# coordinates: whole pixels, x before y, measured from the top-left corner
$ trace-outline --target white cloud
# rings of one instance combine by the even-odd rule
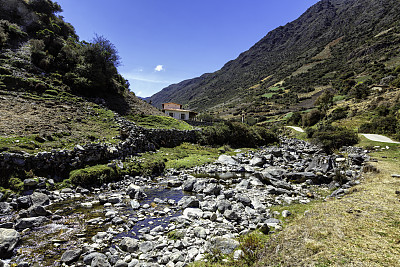
[[[163,69],[164,71],[163,65],[157,65],[154,70],[158,72],[162,71]]]
[[[136,95],[137,96],[142,97],[143,96],[143,92],[141,91],[139,91],[135,93]]]

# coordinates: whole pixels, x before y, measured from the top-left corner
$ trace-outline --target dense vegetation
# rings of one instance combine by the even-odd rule
[[[100,35],[95,35],[92,41],[80,41],[73,26],[65,21],[59,14],[62,10],[59,4],[50,0],[0,0],[0,89],[11,91],[23,91],[40,95],[49,90],[66,92],[92,99],[99,103],[106,104],[111,108],[121,113],[133,113],[131,109],[135,111],[140,110],[144,113],[156,114],[158,113],[133,95],[128,89],[130,83],[116,71],[121,61],[116,48],[108,39]]]
[[[237,122],[222,122],[216,124],[212,126],[206,127],[203,130],[201,138],[201,143],[205,144],[214,145],[229,145],[233,147],[256,147],[271,144],[279,141],[276,135],[264,127],[256,126],[249,126],[249,125]]]

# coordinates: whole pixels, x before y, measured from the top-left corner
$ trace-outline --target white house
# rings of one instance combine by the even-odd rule
[[[162,111],[168,115],[176,119],[183,120],[192,120],[196,117],[197,113],[192,111],[183,109],[183,106],[180,104],[169,102],[171,103],[163,103],[162,106]]]

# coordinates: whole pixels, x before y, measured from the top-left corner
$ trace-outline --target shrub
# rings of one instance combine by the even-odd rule
[[[83,185],[100,184],[114,180],[118,177],[117,170],[106,165],[97,165],[81,169],[71,171],[69,177],[72,183],[76,185]]]
[[[392,115],[388,115],[390,116],[382,117],[377,117],[372,120],[372,122],[362,124],[359,128],[359,132],[365,133],[369,133],[390,134],[396,134],[399,127],[399,123],[398,123],[396,118]]]
[[[321,146],[326,153],[331,153],[335,150],[340,148],[343,146],[349,146],[357,144],[359,141],[358,135],[354,132],[350,130],[343,128],[339,127],[335,127],[331,125],[323,125],[315,130],[307,131],[307,135],[312,138],[312,142],[316,144]]]
[[[250,126],[242,123],[236,122],[222,122],[224,123],[219,123],[213,126],[205,127],[202,132],[201,137],[201,143],[207,145],[215,145],[220,146],[225,145],[229,145],[233,147],[255,147],[270,144],[278,141],[277,136],[265,128],[258,126]]]
[[[299,112],[294,112],[290,118],[288,119],[288,123],[296,126],[300,126],[302,121],[302,114]]]
[[[347,118],[348,114],[349,107],[347,106],[343,107],[342,107],[334,109],[330,115],[329,114],[329,119],[332,121],[334,121],[342,119]]]
[[[24,188],[24,183],[18,178],[10,178],[9,183],[9,188],[14,191],[18,193],[22,192]]]
[[[323,114],[320,110],[311,110],[311,111],[302,115],[302,125],[306,127],[312,126],[319,122],[324,116],[324,112]]]
[[[240,248],[243,252],[241,259],[246,265],[244,266],[252,266],[260,257],[264,247],[265,247],[266,239],[264,235],[257,231],[256,231],[246,235],[242,236],[239,240],[240,244]]]

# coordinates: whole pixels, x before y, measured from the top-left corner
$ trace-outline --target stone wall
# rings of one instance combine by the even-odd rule
[[[97,144],[77,145],[73,150],[63,150],[47,152],[41,152],[36,154],[20,153],[8,153],[6,152],[0,153],[0,184],[5,181],[11,173],[17,173],[31,170],[36,174],[44,176],[50,176],[54,178],[67,176],[70,170],[82,168],[86,165],[101,163],[105,163],[113,159],[123,159],[133,154],[149,151],[154,151],[160,147],[172,147],[177,146],[184,142],[196,142],[198,138],[198,130],[184,131],[175,130],[147,129],[137,126],[133,123],[122,118],[118,118],[117,121],[120,125],[122,141],[117,144]]]

